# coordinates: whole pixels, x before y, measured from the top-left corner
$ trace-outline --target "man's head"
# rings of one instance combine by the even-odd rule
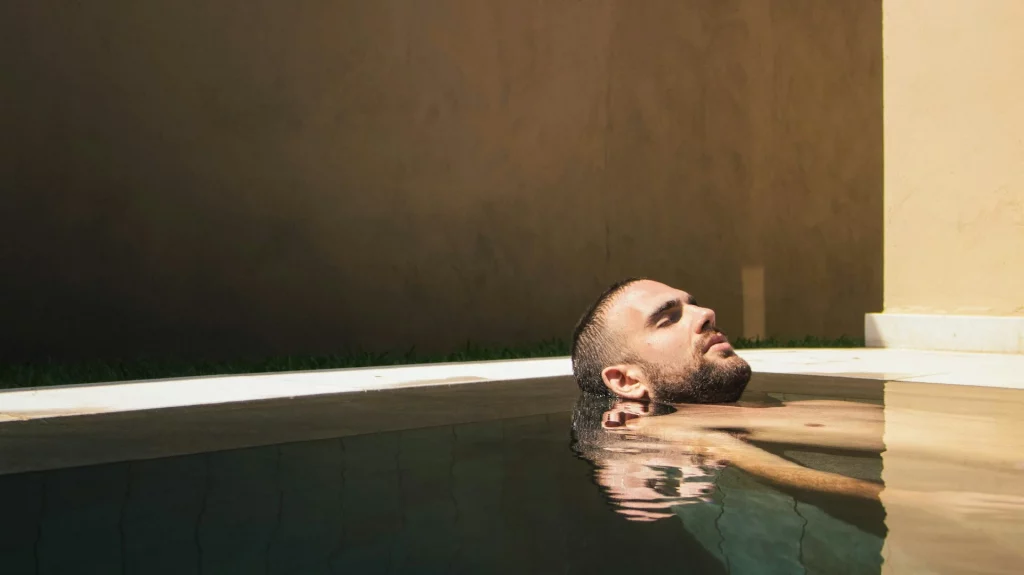
[[[579,321],[573,336],[572,359],[574,374],[582,390],[594,394],[665,403],[717,403],[738,401],[750,378],[750,366],[734,350],[716,326],[715,314],[712,310],[700,307],[690,294],[655,281],[633,278],[614,284],[597,299]]]

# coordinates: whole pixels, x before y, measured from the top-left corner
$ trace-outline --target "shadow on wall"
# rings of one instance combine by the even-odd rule
[[[0,358],[330,352],[341,348],[446,350],[471,340],[483,345],[509,345],[567,336],[582,309],[607,284],[625,275],[646,275],[683,287],[717,310],[723,329],[734,335],[861,336],[864,312],[881,310],[882,216],[881,1],[629,2],[609,0],[556,5],[483,2],[344,1],[319,4],[156,2],[135,6],[94,3],[73,6],[42,0],[0,6],[4,63],[13,88],[0,95],[3,209],[0,220],[9,240],[0,250],[4,312]]]

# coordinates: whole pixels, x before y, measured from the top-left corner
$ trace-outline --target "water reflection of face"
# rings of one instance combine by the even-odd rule
[[[712,492],[715,472],[722,465],[698,450],[687,446],[630,434],[624,424],[631,419],[667,414],[675,410],[670,406],[581,393],[573,412],[572,450],[594,466],[594,478],[618,512],[633,521],[652,521],[673,516],[671,507],[708,500]]]

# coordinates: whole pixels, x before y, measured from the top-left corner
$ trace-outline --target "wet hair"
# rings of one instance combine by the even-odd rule
[[[630,285],[646,278],[630,277],[619,281],[611,285],[595,300],[578,321],[573,334],[571,357],[574,377],[582,391],[601,396],[611,395],[604,382],[601,373],[605,367],[621,359],[624,352],[618,337],[607,329],[605,321],[605,314],[613,298]]]
[[[608,395],[598,395],[583,392],[579,395],[573,409],[572,416],[570,449],[578,456],[583,456],[598,446],[603,435],[602,418],[605,412],[613,406],[618,398]]]

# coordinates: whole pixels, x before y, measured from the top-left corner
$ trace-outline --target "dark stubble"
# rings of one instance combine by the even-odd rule
[[[702,354],[696,353],[695,363],[688,369],[681,373],[675,373],[660,366],[646,362],[640,362],[650,377],[652,388],[652,400],[659,403],[732,403],[738,401],[749,381],[751,374],[751,368],[747,362],[733,352],[727,356],[711,359]]]

